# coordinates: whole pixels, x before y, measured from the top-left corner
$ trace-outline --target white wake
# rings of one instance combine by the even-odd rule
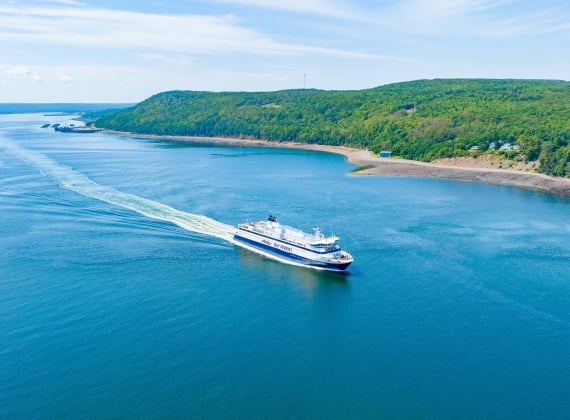
[[[110,187],[100,185],[82,174],[68,167],[59,164],[48,157],[40,153],[24,149],[4,138],[0,138],[0,146],[9,153],[41,171],[56,182],[63,188],[73,191],[87,197],[93,198],[127,209],[134,211],[150,218],[170,222],[186,230],[206,235],[214,236],[225,240],[232,241],[234,227],[217,221],[202,215],[191,214],[178,210],[167,205],[131,194],[122,192]]]

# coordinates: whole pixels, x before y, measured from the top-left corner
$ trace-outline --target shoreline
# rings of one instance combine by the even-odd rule
[[[103,133],[119,135],[127,137],[156,140],[178,141],[206,145],[245,147],[263,147],[305,150],[333,153],[343,155],[348,162],[359,166],[352,173],[356,175],[369,176],[388,176],[423,177],[447,179],[482,182],[491,184],[518,187],[561,197],[570,197],[570,179],[550,176],[533,172],[506,169],[473,167],[465,165],[453,166],[402,159],[388,158],[383,158],[373,155],[370,151],[343,146],[334,146],[287,142],[234,138],[138,134],[104,129]]]

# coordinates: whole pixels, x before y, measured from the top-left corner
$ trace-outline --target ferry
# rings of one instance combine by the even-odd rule
[[[91,126],[63,126],[59,125],[56,127],[54,127],[54,130],[59,132],[70,133],[93,133],[102,131],[102,129]]]
[[[323,270],[334,271],[344,271],[353,261],[353,257],[347,252],[342,250],[338,244],[339,238],[333,235],[325,237],[318,228],[314,228],[314,233],[307,233],[289,226],[280,224],[275,216],[271,215],[267,220],[240,224],[234,234],[233,239],[238,245],[255,252],[282,262]]]

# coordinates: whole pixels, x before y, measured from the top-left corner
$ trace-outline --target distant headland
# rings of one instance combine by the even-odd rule
[[[348,159],[366,167],[359,174],[427,176],[467,179],[504,184],[524,186],[559,195],[570,196],[567,179],[570,175],[570,82],[547,80],[437,79],[398,83],[358,91],[325,91],[310,89],[289,90],[273,92],[210,92],[174,91],[157,94],[134,106],[101,116],[96,122],[97,127],[138,135],[171,136],[178,138],[222,138],[233,144],[235,138],[245,144],[269,142],[266,145],[323,149],[329,146],[340,146],[352,151]],[[381,152],[389,152],[393,159],[375,158]]]

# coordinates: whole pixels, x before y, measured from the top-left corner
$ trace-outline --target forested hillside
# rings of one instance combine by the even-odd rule
[[[210,92],[176,91],[160,93],[133,107],[103,117],[96,121],[97,126],[115,130],[148,134],[239,137],[368,148],[372,151],[391,150],[395,156],[429,162],[437,158],[489,152],[506,154],[510,159],[540,160],[540,171],[551,175],[570,176],[570,83],[562,81],[523,80],[453,79],[449,80],[424,80],[386,85],[372,89],[353,91],[291,90],[272,92]]]

